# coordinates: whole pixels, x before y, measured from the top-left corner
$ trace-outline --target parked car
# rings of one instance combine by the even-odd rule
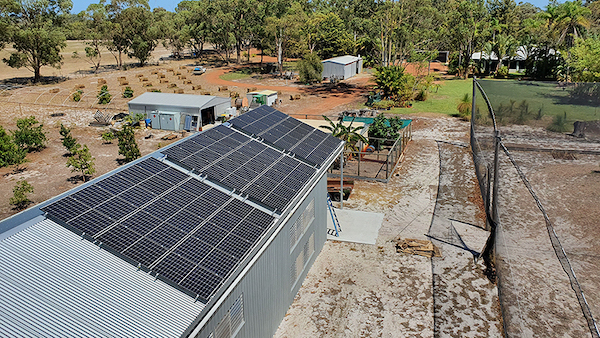
[[[202,66],[198,66],[194,68],[193,73],[195,75],[201,75],[205,73],[206,72],[206,68]]]

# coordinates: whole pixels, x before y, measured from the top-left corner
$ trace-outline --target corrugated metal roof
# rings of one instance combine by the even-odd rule
[[[204,305],[180,291],[142,271],[138,271],[134,266],[88,241],[83,240],[72,232],[49,220],[43,220],[5,239],[0,242],[0,301],[0,336],[23,337],[179,337],[203,309]]]
[[[346,65],[361,60],[362,58],[349,55],[345,55],[347,56],[341,56],[328,59],[322,61],[322,63],[328,62]]]
[[[129,101],[129,104],[160,105],[162,105],[191,108],[201,108],[206,106],[220,104],[218,103],[230,102],[230,98],[203,95],[181,94],[167,93],[147,92]]]

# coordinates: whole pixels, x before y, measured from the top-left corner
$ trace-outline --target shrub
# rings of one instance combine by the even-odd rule
[[[125,88],[123,92],[123,98],[132,98],[134,93],[134,92],[131,87],[129,87],[129,86]]]
[[[464,119],[470,120],[470,116],[472,107],[472,104],[471,99],[468,93],[462,97],[457,106],[457,109],[459,113],[459,116]]]
[[[161,90],[159,89],[152,89],[151,92],[156,92],[161,93]]]
[[[500,67],[496,74],[496,78],[504,78],[508,77],[509,73],[509,70],[507,66],[503,66],[501,67]]]
[[[20,179],[13,189],[13,196],[9,200],[9,205],[14,205],[16,209],[21,210],[27,207],[32,201],[28,198],[27,194],[33,193],[34,189],[26,180]]]
[[[78,90],[72,94],[72,100],[75,102],[79,102],[81,100],[83,92],[82,90]]]
[[[11,165],[17,165],[25,162],[26,150],[21,148],[16,144],[14,143],[13,138],[10,134],[9,135],[1,125],[0,128],[0,167],[3,167]]]
[[[321,82],[323,69],[323,66],[319,57],[316,53],[310,53],[305,55],[303,59],[298,63],[299,71],[299,78],[302,83],[308,83]]]
[[[373,103],[373,107],[377,109],[388,109],[395,106],[397,104],[392,100],[380,100],[382,101],[375,102]]]
[[[81,172],[83,181],[86,182],[86,177],[94,174],[96,170],[95,171],[94,159],[91,155],[86,144],[82,147],[80,147],[74,151],[73,155],[68,158],[67,163],[67,167],[72,167],[71,172]]]
[[[80,146],[77,142],[76,138],[73,137],[69,128],[67,128],[61,123],[60,131],[59,132],[62,137],[62,143],[63,145],[69,153],[70,154],[74,154]]]
[[[420,89],[417,93],[414,98],[417,101],[426,101],[427,97],[428,97],[428,93],[426,89]]]
[[[384,140],[379,140],[377,139],[394,140],[400,136],[398,132],[402,126],[402,122],[400,118],[396,117],[389,119],[385,118],[383,113],[377,116],[373,121],[368,130],[369,144],[374,146],[377,150],[381,150]]]
[[[128,124],[124,124],[122,130],[117,132],[116,134],[118,141],[119,150],[119,154],[125,157],[124,162],[130,162],[140,157],[141,155],[135,139],[134,131],[132,126]]]
[[[101,136],[105,143],[109,144],[113,142],[111,141],[116,138],[115,134],[111,131],[107,131],[103,133],[102,134]]]
[[[38,122],[34,116],[29,117],[16,120],[18,129],[12,132],[14,141],[20,148],[25,149],[29,152],[43,149],[47,140],[43,129],[43,125]]]
[[[567,127],[566,123],[567,115],[565,111],[564,114],[558,114],[554,117],[552,122],[547,128],[547,130],[554,132],[558,132],[562,133],[567,131]]]
[[[107,85],[103,85],[100,90],[97,96],[99,105],[100,104],[106,104],[110,103],[112,95],[109,93]]]
[[[376,88],[383,91],[384,97],[402,104],[413,97],[413,87],[415,80],[413,76],[405,72],[404,68],[400,66],[389,66],[387,67],[378,67],[374,75],[376,85]]]

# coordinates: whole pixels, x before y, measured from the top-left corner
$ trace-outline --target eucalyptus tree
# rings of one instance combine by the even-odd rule
[[[301,28],[304,24],[306,20],[306,15],[300,2],[288,0],[274,0],[272,6],[270,16],[266,18],[266,26],[267,32],[274,40],[277,53],[277,61],[280,74],[283,72],[283,60],[286,55],[287,50],[289,50],[292,44],[299,41],[301,37]]]
[[[4,25],[8,25],[8,29],[0,33],[0,38],[4,35],[4,40],[8,42],[14,49],[7,58],[2,59],[6,64],[14,68],[25,67],[34,73],[34,82],[39,82],[41,78],[41,67],[46,66],[60,68],[63,58],[60,53],[66,46],[66,37],[62,30],[64,21],[72,6],[72,2],[68,0],[33,0],[27,1],[5,0],[0,6],[0,10],[4,12],[1,16]]]
[[[202,0],[194,1],[184,0],[179,3],[174,11],[183,19],[183,26],[179,27],[183,36],[187,37],[187,43],[196,57],[199,57],[203,54],[204,46],[208,41],[211,33],[212,15],[212,11],[208,0]]]

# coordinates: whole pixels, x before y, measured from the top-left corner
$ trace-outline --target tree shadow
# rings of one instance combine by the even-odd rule
[[[58,84],[64,82],[68,80],[68,78],[64,76],[42,76],[39,82],[35,83],[34,81],[34,77],[17,77],[5,79],[0,81],[0,84],[7,85],[13,85],[26,86],[39,85]]]

